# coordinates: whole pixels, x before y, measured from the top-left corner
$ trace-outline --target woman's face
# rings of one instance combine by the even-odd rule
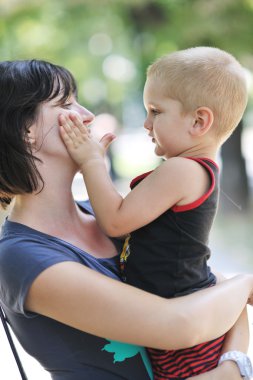
[[[41,104],[37,120],[34,125],[35,135],[35,154],[41,157],[47,155],[53,155],[55,158],[60,155],[62,157],[69,157],[68,153],[62,140],[59,133],[59,124],[58,119],[60,114],[77,113],[82,118],[84,125],[88,125],[94,120],[94,115],[88,110],[79,104],[74,94],[73,94],[64,102],[60,102],[60,96]]]

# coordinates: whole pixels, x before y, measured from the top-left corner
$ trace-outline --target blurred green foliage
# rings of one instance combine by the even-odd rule
[[[127,101],[140,101],[146,68],[156,57],[176,49],[199,45],[212,45],[230,51],[248,68],[253,70],[253,0],[161,0],[155,1],[141,0],[19,0],[0,0],[0,60],[40,58],[68,67],[77,79],[80,90],[80,101],[97,113],[104,111],[111,111],[121,119],[122,109]]]

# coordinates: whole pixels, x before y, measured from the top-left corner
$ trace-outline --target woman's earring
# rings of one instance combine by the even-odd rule
[[[35,145],[35,141],[36,141],[34,137],[32,136],[31,131],[28,131],[25,138],[25,142],[31,145],[31,146],[34,145]]]

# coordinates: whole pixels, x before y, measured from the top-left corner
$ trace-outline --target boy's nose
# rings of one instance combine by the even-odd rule
[[[146,118],[146,120],[144,122],[144,128],[148,130],[151,130],[152,129],[152,125],[148,118]]]

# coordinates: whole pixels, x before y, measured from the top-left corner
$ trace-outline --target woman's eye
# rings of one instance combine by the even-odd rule
[[[71,108],[72,104],[73,103],[64,103],[63,105],[62,103],[62,108],[69,109]]]

